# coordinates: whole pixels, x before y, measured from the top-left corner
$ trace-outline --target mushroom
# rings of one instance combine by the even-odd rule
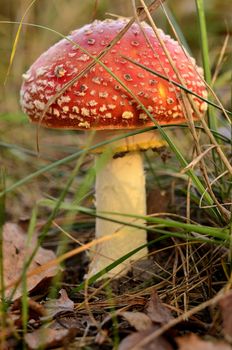
[[[77,79],[74,78],[87,67],[99,53],[103,51],[123,28],[128,23],[127,19],[96,21],[72,32],[67,38],[60,41],[41,55],[23,76],[24,80],[21,90],[21,104],[24,112],[27,113],[32,122],[51,128],[86,130],[96,130],[97,141],[110,139],[129,130],[140,129],[155,124],[138,103],[102,65],[96,62]],[[89,277],[103,269],[109,264],[142,245],[146,245],[146,230],[134,227],[144,225],[142,217],[146,215],[146,203],[145,176],[141,151],[158,148],[164,144],[157,132],[152,131],[131,136],[110,144],[113,155],[96,175],[96,210],[99,215],[103,212],[122,213],[115,218],[122,223],[113,222],[96,217],[96,238],[111,234],[112,239],[97,245],[90,264]],[[179,82],[177,77],[151,27],[143,22],[140,26],[135,22],[118,42],[107,52],[101,61],[132,91],[160,125],[186,122],[180,99],[180,89],[170,81]],[[180,46],[177,42],[159,30],[159,34],[169,53],[187,88],[202,97],[206,97],[206,89],[194,60]],[[130,269],[131,261],[145,257],[148,249],[145,247],[110,271],[106,276],[117,277],[123,275]],[[167,77],[170,80],[165,80],[126,60],[123,55]],[[199,113],[203,115],[207,104],[194,95],[193,99],[196,103]],[[192,111],[192,119],[197,119],[196,113]],[[130,214],[135,217],[127,217],[123,214]],[[103,152],[100,148],[96,152]],[[105,214],[106,218],[111,214]]]

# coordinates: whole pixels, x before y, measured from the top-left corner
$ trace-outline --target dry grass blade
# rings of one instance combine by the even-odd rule
[[[214,85],[219,73],[224,57],[225,59],[226,49],[227,49],[230,37],[231,36],[227,33],[222,47],[220,53],[215,69],[214,74],[212,78],[212,86]]]
[[[165,1],[166,0],[154,0],[151,4],[147,6],[148,11],[149,9],[150,14],[151,14],[161,6]],[[138,17],[141,21],[146,19],[147,15],[147,14],[143,6],[137,8],[138,16]]]
[[[217,102],[218,103],[218,107],[222,110],[224,115],[229,123],[231,123],[231,119],[229,118],[228,114],[229,112],[231,116],[231,112],[230,111],[226,111],[217,95],[212,88],[212,87],[214,83],[214,78],[212,81],[211,85],[208,84],[202,76],[201,78],[208,89]],[[166,11],[165,7],[161,4],[163,11],[169,24],[176,39],[182,47],[183,47],[176,31]],[[224,42],[219,58],[217,65],[215,69],[215,73],[217,73],[217,68],[219,69],[221,63],[225,48],[226,48],[228,40],[229,40],[229,35],[227,35]],[[209,106],[211,101],[209,101],[208,100]]]
[[[208,2],[204,9],[209,41],[208,53],[210,58],[208,69],[213,72],[212,82],[206,83],[200,72],[196,72],[199,86],[204,83],[208,92],[199,97],[193,84],[189,84],[177,59],[171,61],[166,48],[171,52],[165,40],[155,39],[156,24],[168,31],[181,47],[180,53],[184,58],[185,47],[204,62],[203,40],[198,34],[201,30],[195,4],[204,0],[167,2],[165,7],[165,0],[119,0],[115,1],[95,0],[82,1],[76,6],[76,0],[43,1],[29,0],[25,7],[24,0],[20,0],[21,6],[11,6],[2,0],[1,28],[3,53],[0,72],[7,81],[0,105],[2,109],[0,155],[7,172],[0,181],[0,229],[6,217],[18,222],[30,238],[38,233],[39,241],[37,245],[56,250],[58,257],[30,266],[34,253],[27,256],[23,271],[17,274],[10,262],[15,280],[4,280],[7,264],[2,264],[5,253],[0,259],[0,271],[2,304],[0,326],[0,348],[18,349],[23,346],[36,349],[51,347],[130,350],[151,349],[230,350],[232,322],[230,306],[232,298],[231,257],[232,253],[231,199],[231,134],[229,43],[228,5],[217,1]],[[61,134],[59,130],[37,129],[37,143],[48,155],[37,159],[37,152],[28,151],[34,146],[35,139],[32,135],[36,130],[19,111],[18,92],[21,81],[21,74],[44,49],[52,45],[56,38],[61,39],[78,54],[90,56],[67,80],[73,78],[65,85],[60,84],[53,99],[46,98],[44,114],[52,104],[74,84],[81,85],[91,69],[102,79],[102,85],[96,87],[96,100],[103,87],[104,75],[111,80],[113,90],[116,85],[124,101],[132,103],[145,114],[152,127],[129,132],[108,141],[88,140],[83,150],[79,141],[79,131],[66,130]],[[130,226],[148,230],[148,259],[131,261],[131,271],[120,280],[104,279],[107,271],[111,271],[116,264],[123,264],[129,256],[125,254],[121,261],[110,261],[108,266],[90,279],[84,279],[88,270],[89,255],[96,250],[96,245],[111,238],[110,236],[89,242],[94,234],[94,225],[97,217],[124,225],[119,213],[94,210],[93,179],[102,166],[92,166],[93,155],[87,155],[98,147],[111,146],[110,142],[153,130],[160,134],[170,148],[158,157],[150,151],[144,154],[148,196],[148,215],[142,218],[146,225],[136,226],[136,217],[129,211],[126,215],[135,219]],[[151,108],[146,108],[144,93],[150,78],[161,85],[169,86],[172,93],[177,94],[186,122],[182,125],[174,123],[166,127],[157,123]],[[95,47],[83,44],[96,32],[87,35],[84,42],[68,42],[72,35],[64,36],[73,29],[78,28],[94,19],[105,20],[107,14],[125,24],[121,31],[109,38],[107,25],[101,34],[107,46],[97,37]],[[138,33],[144,33],[146,41],[144,50],[140,49],[136,57],[129,44],[125,52],[118,48],[120,43],[139,26]],[[46,288],[30,290],[30,280],[45,274],[62,262],[62,273]],[[217,120],[216,124],[207,124],[205,118],[193,120],[198,108],[194,101],[207,104]],[[157,67],[151,57],[158,51],[156,45],[152,48],[143,27],[153,26],[150,31],[160,50]],[[7,297],[21,285],[25,286],[19,302],[9,305]],[[111,50],[123,65],[117,71],[110,60]],[[124,79],[123,68],[133,71],[131,84]],[[142,72],[138,84],[140,95],[135,88],[137,69]],[[151,297],[155,285],[160,302]],[[99,274],[104,280],[97,281]],[[148,63],[148,54],[153,64]],[[29,291],[33,300],[28,297]]]
[[[0,284],[1,291],[5,285],[10,284],[15,287],[16,281],[22,273],[25,262],[32,251],[37,244],[37,240],[34,236],[28,244],[26,234],[19,226],[8,222],[3,226],[3,248],[4,256],[3,254],[4,272],[3,274],[4,278],[4,285]],[[27,291],[29,292],[35,289],[38,285],[43,284],[45,290],[45,286],[48,285],[48,281],[57,274],[59,267],[55,264],[53,264],[52,268],[41,270],[41,273],[33,274],[31,276],[27,281]],[[38,251],[33,260],[29,270],[30,271],[37,267],[55,259],[55,254],[50,250],[39,247]],[[14,290],[13,301],[21,297],[23,293],[21,285],[15,292]],[[5,288],[5,297],[10,298],[13,291]]]
[[[202,116],[201,116],[191,95],[188,94],[187,97],[188,98],[191,105],[191,106],[201,122],[205,131],[209,138],[212,143],[216,146],[216,150],[231,175],[232,175],[232,167],[230,163],[222,150],[220,146],[211,132],[206,122]],[[186,85],[180,73],[176,67],[169,52],[166,47],[165,43],[162,40],[159,34],[158,29],[155,24],[150,13],[148,8],[145,3],[144,0],[140,0],[141,3],[146,13],[151,25],[160,44],[163,49],[166,56],[169,62],[177,76],[177,77],[183,87],[184,86],[186,89]]]
[[[32,0],[31,2],[26,9],[23,16],[22,17],[20,22],[19,25],[14,41],[10,58],[9,63],[9,64],[6,75],[5,79],[4,84],[6,84],[14,59],[16,52],[17,47],[19,39],[23,24],[23,22],[26,16],[37,0]]]
[[[48,101],[40,118],[40,122],[38,123],[37,130],[37,149],[39,153],[39,137],[38,135],[40,126],[43,119],[49,108],[57,99],[60,96],[70,87],[88,72],[92,68],[94,67],[96,63],[101,63],[100,61],[117,43],[127,31],[135,21],[135,18],[131,18],[131,19],[112,41],[108,44],[106,48],[99,53],[96,57],[92,56],[87,50],[83,48],[75,42],[71,42],[91,58],[92,62],[87,65],[85,69],[78,74],[67,83]],[[158,8],[161,4],[161,0],[154,0],[148,8],[151,13]],[[145,19],[147,15],[143,8],[141,8],[137,11],[139,11],[138,18],[141,20]],[[66,37],[65,37],[67,40],[72,41]]]
[[[64,254],[63,254],[55,259],[53,259],[46,263],[28,272],[27,271],[26,277],[28,278],[35,275],[45,272],[46,272],[46,270],[58,265],[59,264],[67,259],[72,257],[95,246],[100,243],[110,240],[117,235],[121,236],[119,231],[118,233],[115,233],[113,237],[111,236],[104,236],[98,239],[93,240],[93,241],[83,245],[83,246],[74,249]],[[21,278],[20,278],[15,281],[5,286],[5,290],[7,291],[8,289],[13,287],[21,282]]]
[[[212,181],[210,182],[208,186],[210,186],[205,189],[205,191],[201,196],[199,203],[200,208],[204,208],[206,207],[202,205],[202,203],[204,196],[207,191],[211,190],[212,185],[218,181],[219,179],[228,174],[228,171],[226,170]],[[224,203],[221,205],[227,206],[225,205],[229,205],[232,203],[230,202],[228,203]],[[230,213],[228,210],[228,214]]]
[[[221,110],[222,112],[226,113],[228,119],[230,123],[232,123],[231,122],[227,114],[228,114],[232,115],[232,112],[228,110],[225,110],[223,106],[220,104],[216,104],[203,97],[188,89],[186,87],[179,83],[156,71],[151,69],[148,67],[134,60],[129,57],[122,55],[121,56],[121,57],[137,66],[138,66],[159,77],[165,80],[170,82],[170,83],[184,91],[188,94],[195,96],[201,100],[205,102],[210,105],[211,105],[217,109]]]
[[[181,170],[181,173],[184,173],[190,169],[193,169],[201,160],[206,154],[214,148],[216,147],[213,145],[210,146],[203,152],[193,159],[188,165],[189,166],[187,166]]]

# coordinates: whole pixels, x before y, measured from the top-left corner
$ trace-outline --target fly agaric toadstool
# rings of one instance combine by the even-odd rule
[[[104,50],[129,21],[125,19],[96,21],[72,32],[67,38],[63,39],[43,53],[23,76],[24,80],[21,90],[21,104],[24,112],[28,114],[32,122],[41,124],[46,127],[64,129],[95,130],[99,140],[110,138],[129,129],[140,129],[155,124],[138,103],[98,61],[91,65],[79,79],[74,79],[78,74],[84,71],[97,55]],[[144,22],[140,25],[134,22],[121,39],[103,56],[102,61],[131,91],[147,109],[160,125],[186,122],[180,98],[180,89],[171,82],[180,82],[151,27]],[[109,160],[102,170],[96,174],[96,212],[112,212],[142,216],[146,216],[146,203],[145,180],[141,150],[159,148],[164,143],[154,131],[129,137],[113,144],[113,153],[121,156]],[[96,238],[112,234],[112,239],[97,245],[90,267],[89,276],[93,275],[124,255],[146,243],[146,230],[126,225],[123,221],[138,225],[144,224],[144,220],[121,216],[115,217],[123,223],[118,223],[96,218]],[[207,97],[206,89],[194,60],[185,52],[177,42],[159,30],[159,34],[169,53],[187,88],[202,97]],[[145,247],[109,272],[108,276],[119,276],[129,270],[131,261],[145,256],[148,250]],[[157,77],[148,71],[128,61],[121,56],[127,57],[147,67],[168,77],[168,81]],[[206,110],[206,103],[194,95],[193,97],[200,115]],[[193,120],[198,116],[192,111]]]

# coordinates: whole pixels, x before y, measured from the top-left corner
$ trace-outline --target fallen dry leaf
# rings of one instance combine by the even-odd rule
[[[59,346],[64,346],[70,342],[77,334],[83,334],[83,329],[82,325],[80,321],[77,317],[74,311],[74,302],[70,300],[65,289],[61,289],[59,293],[61,298],[53,300],[50,300],[43,305],[46,311],[46,316],[42,318],[45,320],[48,318],[55,318],[46,328],[41,328],[31,333],[28,333],[25,338],[27,344],[30,349],[37,349],[41,348],[44,349],[51,348]]]
[[[232,293],[229,293],[231,294],[227,294],[223,299],[221,299],[219,303],[221,310],[223,321],[223,332],[226,339],[227,340],[230,342],[232,342]]]
[[[11,223],[6,223],[3,228],[3,255],[4,277],[4,285],[6,286],[17,281],[21,276],[23,267],[26,259],[28,259],[33,251],[37,244],[37,240],[34,236],[31,240],[29,244],[27,244],[27,236],[19,226],[15,224]],[[45,284],[49,280],[56,275],[59,266],[54,266],[34,275],[27,278],[27,291],[30,292],[41,283]],[[45,249],[40,247],[37,252],[35,256],[28,269],[28,271],[32,271],[33,269],[46,263],[51,260],[55,259],[55,255],[53,251]],[[22,295],[21,285],[19,285],[13,297],[13,301],[17,299]],[[13,288],[6,288],[5,293],[6,297],[10,297]]]
[[[46,349],[54,347],[62,346],[69,343],[75,337],[77,330],[72,328],[66,329],[63,328],[58,330],[50,328],[41,328],[31,333],[26,334],[25,337],[25,341],[30,350],[42,349]]]
[[[74,309],[74,302],[71,300],[69,298],[65,289],[62,289],[59,291],[60,297],[59,299],[51,300],[47,301],[44,305],[44,306],[46,310],[47,316],[51,318],[56,316],[57,314],[68,311],[73,311]]]
[[[120,315],[127,320],[130,325],[134,327],[137,331],[143,331],[151,327],[152,326],[152,322],[150,318],[145,314],[141,312],[124,312],[120,313]]]
[[[180,337],[175,338],[176,341],[178,345],[178,350],[232,350],[232,348],[230,345],[223,341],[209,341],[203,340],[195,334],[191,333],[191,334]]]
[[[157,326],[152,326],[146,330],[138,332],[136,332],[130,335],[123,339],[119,346],[118,350],[132,350],[136,347],[136,350],[173,350],[173,348],[169,342],[163,337],[161,336],[156,338],[149,343],[142,347],[138,346],[139,342],[140,342],[145,338],[148,336],[157,329]]]
[[[172,350],[173,348],[170,343],[166,340],[164,336],[157,337],[145,345],[143,346],[139,346],[140,342],[155,331],[162,325],[167,323],[173,318],[170,312],[160,300],[155,290],[153,290],[151,297],[147,305],[146,310],[146,314],[139,312],[124,312],[120,313],[138,332],[133,333],[125,338],[123,340],[120,344],[119,350],[131,350],[135,348],[137,350]]]
[[[45,310],[44,306],[40,303],[30,298],[28,298],[28,312],[27,310],[28,316],[28,323],[29,321],[32,326],[33,323],[33,325],[38,322],[40,323],[40,319],[45,316]],[[10,318],[14,323],[14,325],[21,329],[22,325],[22,306],[21,299],[17,299],[12,305],[10,309],[9,308],[10,314]]]
[[[151,296],[151,297],[147,305],[147,306],[146,310],[147,314],[153,322],[162,325],[167,323],[174,318],[172,316],[170,311],[160,300],[156,291],[154,289]]]
[[[107,340],[108,336],[108,330],[103,330],[105,329],[101,330],[97,333],[97,334],[95,338],[95,342],[100,345],[105,344],[103,343]]]

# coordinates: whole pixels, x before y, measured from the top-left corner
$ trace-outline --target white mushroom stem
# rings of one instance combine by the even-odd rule
[[[92,276],[116,260],[147,242],[146,234],[146,230],[128,226],[122,222],[141,226],[145,224],[143,219],[139,219],[117,215],[104,214],[101,212],[112,212],[124,214],[139,215],[146,215],[146,204],[145,177],[141,152],[135,151],[127,154],[122,157],[114,159],[110,159],[104,168],[97,173],[96,178],[96,206],[98,214],[110,218],[115,219],[123,223],[117,223],[99,218],[96,219],[96,239],[110,234],[112,239],[104,242],[96,247],[91,264],[88,277]],[[135,254],[109,272],[106,277],[117,277],[126,273],[130,268],[130,262],[146,256],[147,252],[147,248],[143,248]]]
[[[102,270],[113,262],[137,248],[147,243],[146,230],[137,227],[129,226],[128,224],[136,225],[141,227],[145,225],[145,221],[135,216],[146,216],[146,201],[145,178],[142,155],[142,150],[161,148],[165,143],[159,136],[157,132],[152,131],[140,133],[111,142],[116,135],[125,134],[125,131],[105,130],[107,131],[96,131],[95,140],[97,144],[104,140],[111,141],[109,145],[96,148],[95,153],[101,153],[108,149],[117,157],[111,158],[103,168],[97,171],[96,178],[96,206],[98,214],[105,217],[106,219],[96,218],[96,238],[101,238],[107,236],[111,238],[99,244],[95,248],[90,266],[88,277],[90,277]],[[135,253],[102,277],[118,277],[124,275],[131,267],[131,262],[147,256],[147,246]],[[112,222],[106,218],[120,221],[118,223]],[[108,214],[110,213],[120,213],[121,215]],[[132,215],[131,217],[122,215],[127,214]],[[118,157],[123,154],[123,157]]]

